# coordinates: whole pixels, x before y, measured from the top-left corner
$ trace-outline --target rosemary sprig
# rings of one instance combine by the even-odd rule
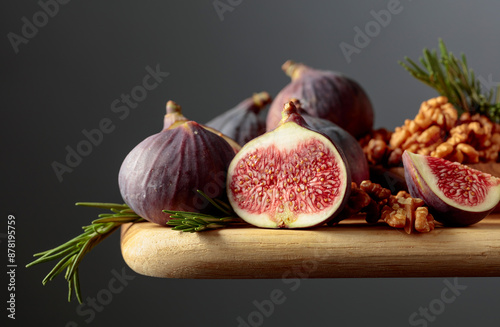
[[[164,212],[168,213],[172,219],[167,222],[167,225],[173,226],[173,230],[177,230],[185,232],[198,232],[209,229],[215,229],[227,227],[229,224],[236,223],[241,223],[242,221],[238,218],[230,216],[228,217],[215,217],[192,212],[178,212],[174,211],[164,210]]]
[[[42,252],[34,254],[37,259],[25,266],[30,267],[37,264],[59,259],[58,263],[54,267],[42,281],[43,285],[52,280],[66,269],[65,278],[68,283],[68,301],[71,301],[73,291],[77,299],[82,304],[82,299],[79,279],[78,268],[84,256],[88,253],[98,244],[118,229],[122,224],[143,222],[144,220],[125,204],[84,202],[80,202],[75,205],[111,210],[112,213],[103,213],[98,215],[98,219],[92,221],[90,225],[82,227],[84,232],[78,236],[55,248]],[[222,201],[217,199],[212,199],[202,192],[198,190],[199,193],[224,214],[224,217],[217,217],[205,214],[190,212],[163,210],[172,218],[167,224],[173,227],[174,230],[180,230],[186,232],[197,232],[205,230],[227,227],[230,223],[242,223],[243,221],[237,217],[230,206]]]
[[[78,236],[53,249],[34,254],[37,259],[25,266],[28,267],[38,264],[58,259],[60,260],[42,281],[43,285],[52,280],[66,269],[65,278],[68,283],[68,301],[71,301],[73,291],[81,304],[82,300],[78,271],[78,267],[84,256],[88,253],[98,244],[114,232],[123,224],[132,222],[133,223],[144,221],[144,219],[137,215],[126,204],[104,203],[98,203],[78,202],[76,206],[83,206],[108,209],[114,213],[109,213],[100,214],[98,219],[92,221],[91,225],[82,227],[84,232]]]
[[[459,112],[467,111],[473,114],[478,113],[486,116],[495,122],[500,123],[500,84],[497,88],[496,93],[496,97],[494,100],[494,89],[487,90],[483,94],[480,80],[476,78],[474,71],[468,67],[466,58],[463,53],[460,59],[456,58],[452,53],[448,51],[443,41],[440,38],[439,43],[440,56],[435,49],[431,51],[427,49],[423,49],[423,57],[418,58],[423,68],[407,57],[405,57],[406,62],[399,62],[412,76],[433,88],[441,95],[446,96],[451,103],[456,107]]]
[[[165,210],[163,212],[168,213],[171,219],[166,224],[173,227],[173,230],[179,230],[185,232],[199,232],[205,230],[222,228],[227,227],[229,224],[240,223],[244,222],[238,217],[227,203],[217,199],[212,199],[200,190],[197,191],[208,201],[225,215],[222,217],[217,217],[210,215],[192,212],[188,212]]]

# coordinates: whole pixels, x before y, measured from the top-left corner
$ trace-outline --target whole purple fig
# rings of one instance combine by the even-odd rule
[[[282,67],[283,71],[293,80],[281,90],[272,103],[267,118],[267,130],[273,129],[280,120],[283,104],[288,102],[292,98],[298,98],[311,116],[323,118],[333,122],[350,133],[357,138],[361,137],[372,129],[374,118],[373,108],[367,94],[357,82],[337,72],[316,70],[303,64],[288,60]]]
[[[161,210],[205,212],[210,209],[205,200],[196,190],[200,190],[212,198],[224,197],[227,169],[235,153],[227,141],[193,121],[180,119],[172,121],[159,133],[150,136],[136,146],[127,156],[123,162],[119,174],[119,185],[121,194],[126,204],[136,213],[149,221],[164,225],[169,220],[169,216]],[[175,103],[171,102],[171,108],[175,107]]]
[[[233,139],[242,146],[254,138],[263,134],[266,130],[264,119],[259,116],[259,114],[264,107],[271,102],[271,96],[266,92],[261,92],[255,94],[251,97],[244,100],[233,108],[216,117],[205,124],[205,125],[216,129]]]

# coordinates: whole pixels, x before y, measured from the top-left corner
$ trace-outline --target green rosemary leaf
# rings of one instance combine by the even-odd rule
[[[64,270],[65,268],[66,270],[71,263],[71,256],[68,256],[68,259],[64,261],[62,260],[60,260],[64,263],[60,265],[58,269],[54,269],[46,276],[50,276],[49,277],[48,281],[52,281],[57,275],[61,274]],[[76,255],[76,253],[73,253],[72,256]]]
[[[188,225],[183,224],[181,225],[176,226],[172,229],[175,230],[185,230],[190,229],[188,230],[192,229],[192,226],[188,226]]]
[[[222,201],[223,200],[218,199],[214,198],[216,199],[213,199],[218,205],[224,208],[223,212],[227,213],[226,214],[230,215],[234,214],[234,212],[232,208],[229,204]]]
[[[418,75],[426,76],[426,72],[419,67],[415,62],[408,57],[404,57],[404,59],[413,67],[411,68],[405,63],[401,61],[398,62],[405,67],[408,71],[416,71],[414,72]]]
[[[70,302],[72,297],[73,291],[73,282],[70,280],[68,280],[68,294],[67,301]]]
[[[198,189],[198,193],[199,193],[213,205],[218,209],[223,212],[230,216],[231,212],[227,211],[227,207],[226,209],[220,206],[219,204],[209,197],[203,192],[199,190]]]
[[[57,265],[53,267],[53,268],[46,276],[42,281],[43,286],[44,285],[49,281],[51,280],[60,272],[71,263],[70,259],[76,255],[78,251],[73,251],[73,252],[67,255],[61,260],[59,261]]]
[[[51,261],[75,252],[75,251],[72,247],[68,247],[67,249],[60,251],[53,253],[55,254],[50,254],[53,252],[50,252],[34,261],[26,266],[27,267],[40,263]]]
[[[72,275],[74,271],[81,261],[85,255],[92,247],[92,245],[94,238],[92,238],[88,240],[76,255],[71,264],[66,272],[66,273],[65,277],[68,281]]]
[[[200,218],[196,217],[194,217],[193,220],[194,221],[200,225],[202,225],[206,224],[207,221],[210,221],[208,219],[204,220]]]
[[[80,287],[79,276],[79,271],[77,267],[74,274],[73,278],[72,276],[72,281],[73,287],[75,291],[76,296],[79,303],[82,303],[82,300]]]
[[[112,216],[100,218],[92,221],[92,224],[99,224],[111,222],[123,222],[125,223],[130,222],[131,219],[136,219],[140,218],[139,216],[135,215],[125,215],[121,216],[117,215],[112,215]]]
[[[188,216],[192,216],[209,217],[213,217],[213,216],[206,214],[199,213],[193,212],[174,211],[171,210],[161,210],[164,212],[173,215],[180,215],[183,217]]]
[[[185,219],[184,222],[184,224],[195,227],[198,227],[200,224],[197,222],[191,219]]]
[[[112,209],[121,209],[119,210],[131,209],[125,204],[107,203],[87,202],[78,202],[74,204],[77,206],[95,207],[96,208],[107,209],[111,210]]]
[[[130,213],[135,214],[135,212],[131,209],[124,209],[120,211],[120,214],[126,214]]]

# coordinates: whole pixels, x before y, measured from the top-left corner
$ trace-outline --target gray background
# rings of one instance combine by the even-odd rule
[[[76,312],[77,302],[66,302],[67,285],[61,277],[43,287],[40,282],[53,265],[45,264],[28,269],[20,268],[29,262],[33,253],[53,247],[78,234],[80,226],[88,224],[99,211],[72,206],[75,201],[121,201],[117,183],[117,174],[122,160],[137,143],[160,129],[166,101],[172,99],[180,103],[189,118],[202,122],[231,107],[254,92],[264,90],[274,95],[289,81],[279,68],[286,59],[296,59],[314,67],[340,71],[360,82],[371,97],[376,113],[376,127],[384,126],[391,129],[415,115],[421,102],[436,94],[410,77],[396,62],[406,55],[417,59],[424,47],[435,47],[440,36],[454,52],[465,52],[478,75],[500,81],[499,1],[401,1],[402,11],[347,63],[339,47],[342,41],[353,45],[354,27],[363,27],[373,19],[369,11],[386,9],[389,1],[243,1],[220,20],[211,1],[72,1],[65,5],[15,54],[7,38],[9,31],[20,35],[24,16],[30,20],[41,7],[35,2],[4,1],[0,23],[3,37],[1,75],[4,118],[0,120],[1,158],[2,215],[15,214],[17,221],[17,325],[70,326],[114,326],[121,325],[182,326],[237,326],[236,318],[248,316],[256,308],[252,302],[266,300],[273,289],[282,289],[287,299],[263,322],[265,326],[407,326],[409,315],[439,298],[444,286],[442,278],[390,279],[341,279],[303,280],[295,292],[280,280],[185,280],[149,278],[135,274],[126,266],[120,254],[118,235],[113,235],[85,258],[80,270],[83,297],[93,297],[109,283],[114,269],[136,277],[88,323]],[[429,326],[498,326],[500,278],[460,278],[459,283],[468,286]],[[67,144],[73,147],[83,138],[81,130],[97,128],[100,119],[111,118],[116,128],[60,183],[51,168],[52,161],[64,162]],[[114,100],[141,83],[146,67],[158,65],[171,74],[122,120],[109,108]],[[2,238],[2,250],[4,254],[6,241]],[[6,232],[5,219],[0,231]]]

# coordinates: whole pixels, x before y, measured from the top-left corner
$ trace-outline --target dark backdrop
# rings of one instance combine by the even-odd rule
[[[126,287],[98,311],[77,314],[77,303],[66,301],[67,285],[61,277],[42,288],[41,280],[53,265],[45,264],[28,269],[22,268],[35,252],[56,246],[79,232],[79,228],[92,220],[98,211],[72,206],[77,201],[121,201],[117,183],[117,174],[123,158],[141,140],[160,129],[166,100],[173,99],[182,105],[186,116],[201,123],[231,107],[254,92],[265,90],[274,95],[289,81],[279,68],[286,59],[296,59],[314,67],[340,71],[360,82],[369,94],[376,111],[376,127],[384,126],[391,129],[415,115],[421,102],[435,95],[433,91],[410,77],[396,62],[406,55],[417,58],[424,47],[435,47],[440,36],[452,51],[467,53],[470,64],[485,81],[500,81],[499,3],[495,1],[397,1],[262,1],[220,0],[218,14],[213,1],[73,1],[48,8],[52,16],[45,20],[39,2],[4,1],[0,23],[3,37],[1,75],[4,118],[1,123],[2,246],[2,262],[6,262],[6,233],[8,213],[16,216],[17,230],[16,321],[18,325],[57,326],[138,326],[238,326],[237,317],[247,318],[256,308],[253,302],[266,300],[273,289],[283,290],[287,299],[264,321],[263,326],[408,326],[411,313],[435,304],[441,312],[428,324],[434,326],[498,326],[500,300],[498,278],[461,278],[456,282],[467,287],[454,301],[443,308],[436,304],[446,286],[444,278],[380,279],[337,279],[303,280],[295,292],[279,280],[192,280],[158,279],[137,275],[126,266],[120,254],[118,235],[113,235],[85,258],[80,270],[84,298],[96,296],[118,272],[133,276]],[[55,161],[64,163],[67,145],[73,148],[84,138],[82,131],[97,128],[104,118],[110,119],[115,128],[60,182],[50,165]],[[160,71],[170,73],[125,116],[124,108],[112,110],[112,103],[141,83],[148,65],[154,70],[158,64]],[[367,23],[373,34],[347,60],[340,47],[343,42],[354,46],[356,26],[364,30]],[[395,12],[376,29],[374,14],[389,7]],[[35,19],[38,32],[27,26]],[[1,287],[6,301],[6,282]]]

